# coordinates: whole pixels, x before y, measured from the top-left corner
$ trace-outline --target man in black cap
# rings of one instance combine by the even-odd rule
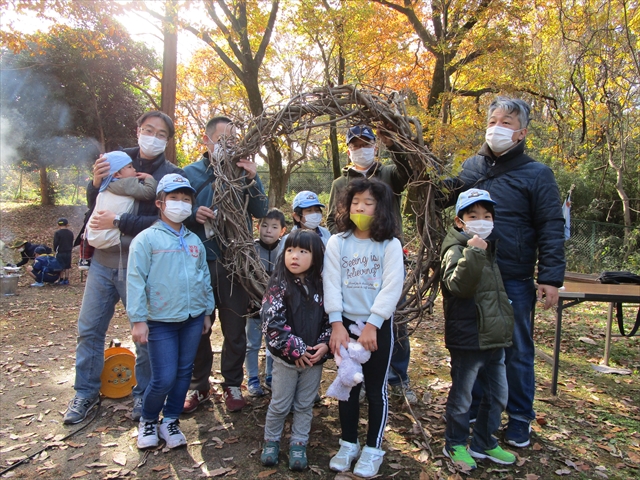
[[[53,247],[57,259],[63,269],[60,273],[60,277],[57,283],[60,285],[69,285],[69,270],[71,267],[71,262],[74,239],[74,234],[68,227],[68,220],[65,218],[59,218],[57,222],[59,229],[54,233]]]

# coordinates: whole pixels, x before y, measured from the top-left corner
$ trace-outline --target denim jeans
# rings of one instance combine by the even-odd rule
[[[472,350],[451,349],[451,372],[452,384],[447,401],[446,410],[446,425],[445,438],[448,449],[460,445],[466,445],[469,434],[469,408],[471,404],[473,384],[478,381],[482,387],[484,394],[481,400],[471,442],[471,448],[477,452],[481,452],[495,448],[498,443],[492,435],[500,426],[501,416],[507,401],[508,391],[504,360],[505,356],[503,347],[484,351]]]
[[[506,410],[510,418],[528,423],[536,418],[533,408],[535,389],[534,360],[535,356],[535,347],[532,335],[531,316],[536,298],[536,293],[533,278],[523,280],[505,280],[504,284],[507,295],[512,302],[514,313],[514,320],[513,345],[505,350],[505,361],[509,393],[509,397]],[[470,410],[471,419],[476,416],[483,390],[477,381],[473,391],[473,400]]]
[[[322,364],[304,368],[300,368],[287,363],[279,358],[275,358],[273,367],[272,390],[272,398],[268,408],[265,423],[264,437],[265,441],[280,441],[286,418],[293,404],[294,409],[290,440],[291,444],[298,443],[306,445],[308,441],[313,415],[313,403],[320,384],[322,373]]]
[[[143,398],[143,408],[142,417],[147,421],[157,421],[162,410],[164,418],[171,419],[177,419],[182,411],[191,379],[196,351],[202,335],[204,312],[196,317],[190,317],[186,320],[181,322],[164,322],[148,321],[149,332],[148,339],[148,347],[151,366],[151,380]]]
[[[522,280],[507,280],[503,282],[514,311],[514,320],[513,345],[505,350],[505,360],[509,392],[509,397],[506,410],[510,418],[521,421],[530,422],[536,418],[533,406],[535,391],[535,376],[534,371],[535,347],[532,335],[531,316],[536,299],[536,293],[533,278]]]
[[[248,378],[259,377],[259,351],[261,347],[263,339],[261,320],[259,317],[247,319],[246,332],[246,337],[247,347],[245,361],[245,366]],[[269,377],[272,373],[273,360],[267,349],[266,358],[266,362],[265,375]]]
[[[406,324],[394,324],[394,335],[395,341],[391,358],[388,378],[388,382],[390,386],[409,385],[408,368],[410,361],[410,343],[407,331]]]
[[[98,396],[101,383],[100,378],[104,365],[104,356],[106,333],[114,313],[116,304],[120,299],[126,306],[126,280],[118,280],[118,269],[107,268],[93,259],[87,277],[82,304],[78,320],[78,331],[76,353],[76,370],[74,388],[78,397],[85,398],[93,398]],[[146,344],[136,344],[136,352],[135,375],[137,383],[133,390],[133,397],[142,397],[151,377],[148,352]],[[123,277],[127,278],[125,269]]]

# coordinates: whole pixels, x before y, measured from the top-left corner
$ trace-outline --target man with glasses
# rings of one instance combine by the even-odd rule
[[[126,273],[129,245],[134,236],[155,222],[158,218],[155,200],[137,202],[135,212],[118,215],[110,211],[96,211],[91,222],[91,228],[97,230],[117,227],[122,234],[120,246],[103,249],[96,249],[89,269],[81,308],[78,320],[78,332],[76,354],[75,396],[70,402],[64,416],[64,424],[81,423],[99,399],[100,379],[104,363],[104,348],[106,333],[119,299],[126,305]],[[165,175],[171,173],[184,174],[181,170],[165,159],[164,151],[168,140],[173,137],[175,130],[172,119],[161,111],[151,111],[142,115],[137,122],[138,147],[123,149],[130,158],[137,173],[150,173],[157,182]],[[138,421],[142,412],[142,397],[150,379],[150,367],[146,344],[136,344],[136,357],[135,374],[137,383],[133,390],[134,397],[132,415],[133,420]],[[90,211],[94,208],[101,182],[110,173],[107,158],[103,155],[94,164],[92,181],[87,188],[87,198]]]
[[[230,118],[219,116],[211,119],[206,125],[203,142],[208,149],[200,160],[185,167],[185,175],[197,192],[193,215],[186,223],[187,227],[199,236],[205,246],[217,311],[223,336],[223,344],[221,358],[221,371],[223,378],[223,396],[227,410],[231,412],[240,411],[246,404],[241,392],[241,386],[244,375],[243,367],[246,351],[246,316],[249,305],[249,296],[245,289],[236,282],[232,282],[222,260],[222,251],[218,239],[208,234],[205,225],[215,218],[215,213],[211,208],[213,200],[213,190],[211,186],[215,179],[211,166],[212,162],[224,161],[226,151],[234,146],[236,133]],[[183,412],[188,413],[195,411],[199,405],[208,399],[211,393],[209,378],[212,369],[213,355],[210,340],[211,328],[208,333],[202,336],[196,356],[190,388],[185,401]],[[244,170],[246,182],[251,185],[244,193],[248,197],[246,222],[251,232],[253,222],[251,218],[263,218],[268,212],[268,200],[257,172],[255,163],[247,159],[242,159],[235,164]]]
[[[389,185],[394,195],[394,213],[398,222],[398,226],[402,231],[401,200],[402,194],[408,182],[411,169],[406,157],[392,139],[379,131],[380,139],[390,153],[393,163],[388,165],[384,165],[376,160],[377,148],[376,137],[371,127],[364,125],[350,127],[347,133],[348,156],[351,163],[342,169],[342,176],[333,181],[330,194],[329,207],[329,213],[327,217],[327,226],[332,235],[337,233],[335,219],[341,196],[351,180],[359,178],[374,178]],[[418,401],[417,396],[411,389],[407,372],[410,359],[410,344],[405,324],[399,325],[394,323],[394,336],[396,340],[391,358],[388,381],[393,393],[400,396],[404,386],[404,394],[409,402],[415,405]],[[361,391],[361,397],[365,393],[366,385]]]

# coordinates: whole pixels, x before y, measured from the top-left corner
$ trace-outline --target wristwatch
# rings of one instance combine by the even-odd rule
[[[120,219],[120,215],[115,215],[113,222],[113,224],[115,228],[119,228]]]

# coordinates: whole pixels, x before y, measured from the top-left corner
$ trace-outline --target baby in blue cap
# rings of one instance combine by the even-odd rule
[[[133,212],[135,201],[149,201],[155,199],[157,184],[156,180],[149,174],[136,172],[133,166],[131,157],[122,151],[114,151],[105,154],[110,167],[109,175],[103,179],[92,215],[86,226],[85,237],[92,247],[102,249],[120,245],[120,232],[115,223],[113,228],[96,230],[89,226],[96,212],[111,211],[116,213],[116,220],[119,220],[120,215]]]

